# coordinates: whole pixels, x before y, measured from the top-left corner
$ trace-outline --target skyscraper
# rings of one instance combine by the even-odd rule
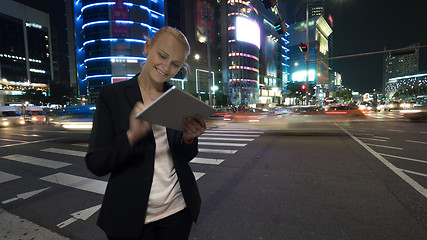
[[[53,70],[52,53],[50,31],[50,22],[48,14],[26,6],[10,0],[3,0],[0,10],[0,105],[21,103],[21,97],[24,92],[31,90],[37,90],[47,95],[49,91],[49,85],[53,78]]]
[[[75,16],[76,38],[79,90],[81,96],[86,96],[90,103],[95,102],[101,87],[108,84],[125,80],[133,76],[140,71],[140,64],[144,62],[146,58],[142,56],[145,42],[152,37],[157,30],[165,25],[164,0],[151,1],[137,0],[130,2],[126,2],[122,0],[106,1],[91,1],[75,0],[74,8],[75,10]]]

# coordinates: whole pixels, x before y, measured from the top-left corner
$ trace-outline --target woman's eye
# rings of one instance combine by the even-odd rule
[[[161,54],[159,54],[162,59],[166,59],[166,56]]]

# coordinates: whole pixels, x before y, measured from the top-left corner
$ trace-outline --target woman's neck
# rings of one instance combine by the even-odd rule
[[[146,91],[156,93],[154,92],[158,92],[162,93],[163,91],[163,85],[162,83],[158,83],[154,81],[152,81],[149,77],[144,74],[144,72],[143,70],[139,76],[138,75],[138,80],[139,86],[145,90]]]

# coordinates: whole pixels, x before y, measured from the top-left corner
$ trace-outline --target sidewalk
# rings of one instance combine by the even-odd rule
[[[58,234],[36,224],[27,220],[21,218],[8,212],[1,208],[0,209],[0,239],[27,240],[71,240]]]

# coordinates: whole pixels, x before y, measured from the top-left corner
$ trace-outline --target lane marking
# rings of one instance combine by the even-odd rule
[[[205,158],[201,158],[197,157],[195,158],[190,162],[193,163],[204,164],[213,165],[217,165],[221,164],[224,160],[225,159],[217,159]]]
[[[15,175],[0,171],[0,183],[2,183],[14,180],[21,178],[20,176]]]
[[[427,144],[427,142],[416,141],[412,140],[405,140],[408,142],[420,144]]]
[[[64,137],[60,137],[60,138],[47,139],[41,140],[31,141],[27,142],[17,143],[13,144],[5,145],[0,146],[0,148],[10,147],[15,146],[29,144],[37,143],[42,142],[51,141],[63,138]]]
[[[71,144],[74,146],[84,147],[88,147],[88,143],[79,143],[75,144]]]
[[[49,187],[41,189],[32,191],[19,194],[16,195],[18,196],[1,202],[4,204],[6,204],[17,200],[22,199],[24,200],[34,196],[50,188],[51,187]]]
[[[54,148],[49,148],[40,150],[41,151],[55,153],[61,154],[74,156],[81,157],[85,157],[86,153],[87,152],[82,151],[70,150],[66,149]]]
[[[234,143],[230,143],[214,142],[199,142],[199,145],[204,145],[221,146],[232,146],[243,147],[247,145],[247,144]]]
[[[385,142],[388,140],[382,139],[372,138],[358,137],[360,139],[368,140],[377,141]]]
[[[239,150],[229,150],[215,149],[211,149],[199,148],[199,152],[208,153],[213,153],[230,154],[234,154]]]
[[[60,172],[55,174],[40,178],[42,180],[53,183],[78,189],[91,192],[100,194],[104,194],[108,182],[104,181],[77,176]]]
[[[258,137],[261,135],[255,135],[239,134],[220,134],[209,133],[201,135],[204,136],[215,136],[230,137]]]
[[[56,169],[71,165],[73,164],[63,162],[50,160],[46,159],[29,156],[22,155],[18,154],[16,154],[14,155],[3,156],[2,158],[23,163],[35,165],[49,168]]]
[[[1,138],[0,141],[6,141],[17,142],[26,143],[27,141],[18,140],[8,139]]]
[[[210,137],[200,137],[197,139],[202,140],[210,140],[227,141],[252,141],[255,139],[251,138],[226,138]]]
[[[381,145],[371,144],[367,143],[366,145],[368,145],[378,147],[386,148],[398,150],[403,150],[403,148],[395,147]]]
[[[427,163],[427,161],[421,160],[410,158],[398,156],[392,155],[382,153],[378,153],[383,156],[396,158],[406,160],[417,162],[423,163]]]
[[[193,173],[195,177],[196,181],[206,174],[207,173],[199,172],[193,172]]]
[[[403,169],[399,169],[405,172],[420,176],[425,177],[427,177],[427,174],[422,173],[408,170]]]
[[[57,225],[58,228],[63,228],[78,220],[80,220],[84,221],[91,217],[94,214],[101,208],[101,204],[94,206],[77,212],[70,214],[72,217],[58,224]]]
[[[256,134],[262,134],[265,132],[253,131],[230,131],[214,130],[208,130],[204,132],[207,133],[241,133]]]
[[[347,134],[363,147],[374,156],[379,160],[387,167],[397,175],[411,186],[426,198],[427,198],[427,189],[425,188],[406,174],[400,169],[396,167],[388,161],[378,153],[376,152],[371,148],[349,132],[341,127],[336,123],[335,124],[335,125]]]
[[[402,130],[389,129],[386,131],[397,132],[405,132]]]

